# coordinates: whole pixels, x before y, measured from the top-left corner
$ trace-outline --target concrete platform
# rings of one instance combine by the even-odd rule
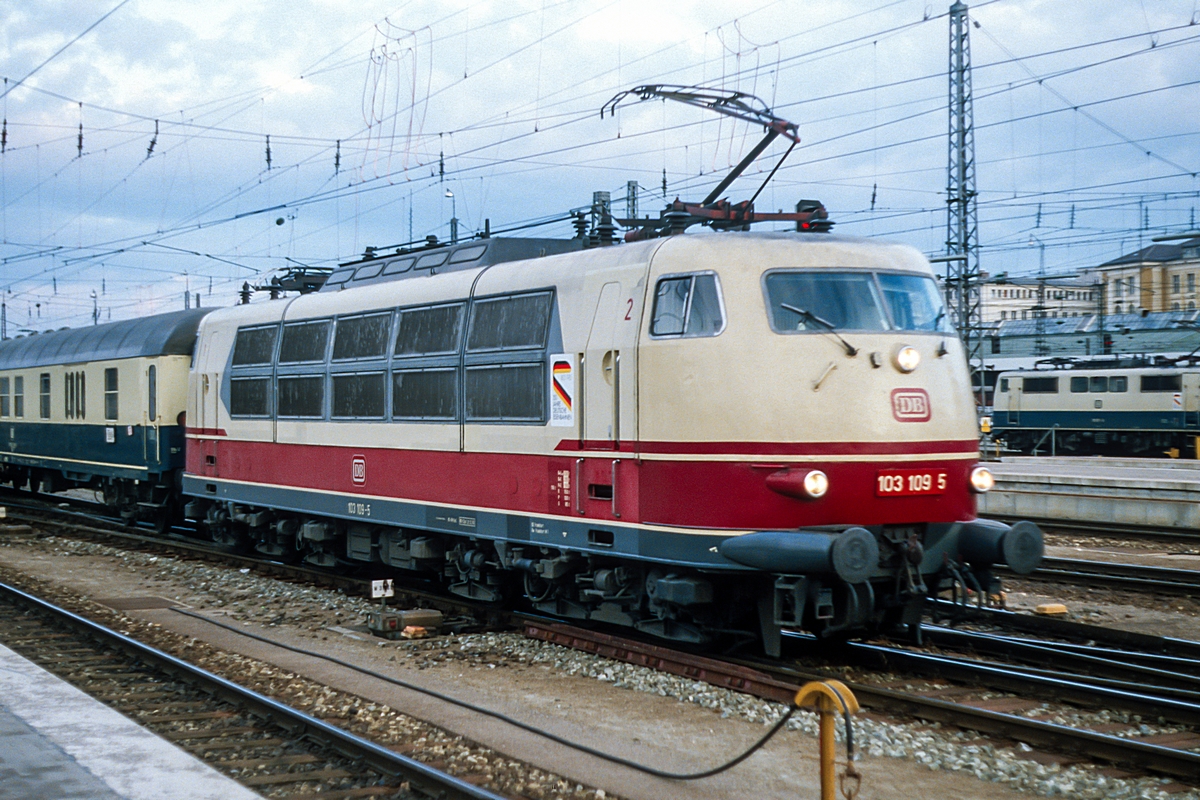
[[[252,800],[261,797],[195,758],[0,644],[0,800],[42,798],[62,800]]]
[[[1200,461],[1067,457],[1015,457],[988,464],[996,478],[995,489],[979,498],[979,513],[1042,520],[1065,520],[1192,530],[1200,529]]]

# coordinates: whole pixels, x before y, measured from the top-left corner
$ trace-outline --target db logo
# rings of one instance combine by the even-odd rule
[[[891,396],[893,416],[898,422],[925,422],[930,420],[931,416],[930,402],[926,391],[918,388],[911,389],[896,389],[892,391]]]
[[[355,485],[361,485],[365,484],[366,478],[366,461],[364,456],[354,456],[352,462],[352,480]]]

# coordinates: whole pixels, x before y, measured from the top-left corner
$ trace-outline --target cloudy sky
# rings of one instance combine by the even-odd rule
[[[823,200],[842,233],[906,240],[930,255],[945,251],[948,4],[897,0],[727,0],[722,3],[643,0],[511,0],[507,2],[276,0],[0,1],[0,72],[4,77],[4,152],[0,157],[0,285],[8,311],[8,332],[90,323],[94,305],[104,321],[183,307],[184,291],[199,292],[204,306],[229,304],[238,288],[295,265],[330,266],[375,247],[449,234],[449,217],[457,212],[461,234],[526,224],[589,204],[594,190],[608,190],[622,213],[628,181],[638,182],[641,212],[657,213],[666,198],[701,199],[761,136],[761,130],[682,105],[627,101],[613,119],[598,112],[616,92],[644,83],[702,85],[752,93],[799,126],[802,141],[756,203],[759,210],[790,208],[801,197]],[[1153,236],[1192,228],[1200,189],[1200,0],[980,0],[970,5],[982,267],[990,272],[1060,271],[1082,269],[1135,249]],[[782,152],[773,146],[727,193],[734,201],[750,198]],[[562,223],[521,235],[570,235]]]

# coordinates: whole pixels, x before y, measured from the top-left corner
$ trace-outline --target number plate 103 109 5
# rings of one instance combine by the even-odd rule
[[[877,472],[876,496],[897,496],[936,495],[945,493],[947,485],[947,473],[943,471],[920,469],[890,469]]]

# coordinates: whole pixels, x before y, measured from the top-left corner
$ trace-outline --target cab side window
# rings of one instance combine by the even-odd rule
[[[692,337],[715,336],[722,332],[725,326],[719,282],[716,275],[711,272],[691,275],[673,276],[660,279],[656,287],[650,334],[657,337]]]

